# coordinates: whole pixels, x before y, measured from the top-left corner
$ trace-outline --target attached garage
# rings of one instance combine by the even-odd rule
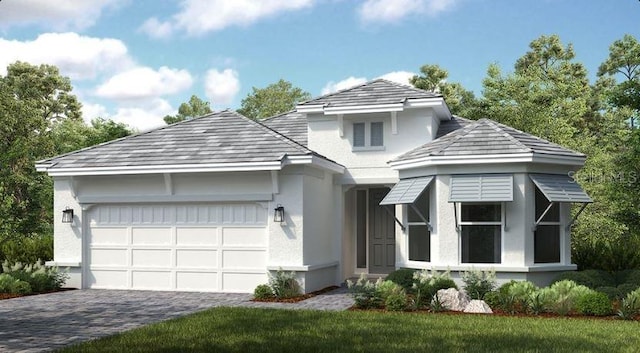
[[[266,204],[255,203],[191,204],[152,204],[96,205],[85,211],[89,221],[86,242],[86,273],[84,286],[89,288],[244,292],[252,291],[256,285],[267,282],[267,211]]]

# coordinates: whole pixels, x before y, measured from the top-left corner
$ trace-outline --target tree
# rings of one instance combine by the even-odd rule
[[[52,138],[54,142],[55,150],[54,154],[61,154],[120,138],[127,136],[135,132],[125,124],[116,122],[99,117],[92,120],[90,125],[86,125],[83,121],[67,120],[61,122],[54,127],[52,133]]]
[[[616,76],[623,76],[623,81],[617,85],[610,95],[609,100],[615,107],[628,107],[634,111],[629,117],[631,127],[634,127],[636,118],[640,112],[640,42],[633,36],[626,34],[622,39],[614,41],[609,48],[609,55],[606,61],[601,64],[598,71],[598,76],[614,78]]]
[[[292,110],[300,102],[311,99],[311,94],[301,89],[302,88],[294,87],[290,82],[280,79],[279,81],[264,88],[260,88],[252,87],[252,93],[247,95],[241,102],[241,107],[238,112],[247,117],[256,120],[264,119],[272,116]]]
[[[172,116],[170,115],[165,116],[164,119],[165,123],[170,124],[190,119],[211,113],[210,103],[204,101],[195,95],[192,95],[188,102],[180,104],[178,111],[178,114]]]
[[[448,78],[448,71],[437,65],[426,64],[420,68],[421,76],[415,75],[410,79],[410,83],[416,87],[430,92],[442,94],[450,110],[454,114],[473,119],[479,118],[479,103],[472,92],[465,89],[461,84],[456,82],[450,83],[445,80]]]
[[[0,221],[0,244],[5,240],[17,237],[35,235],[50,232],[52,188],[50,178],[44,174],[35,171],[34,162],[39,159],[51,156],[55,151],[55,146],[51,137],[55,126],[66,120],[81,122],[81,105],[72,93],[72,87],[69,79],[60,75],[58,69],[54,66],[46,65],[34,66],[20,61],[8,66],[6,76],[0,76],[0,152]]]

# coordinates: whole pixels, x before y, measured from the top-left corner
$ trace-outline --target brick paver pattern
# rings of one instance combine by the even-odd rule
[[[353,305],[353,301],[344,287],[297,303],[271,303],[251,302],[251,294],[223,293],[174,292],[114,290],[75,290],[3,300],[0,300],[0,352],[45,352],[73,344],[114,334],[156,322],[170,319],[215,307],[261,307],[289,309],[328,310],[345,310]]]

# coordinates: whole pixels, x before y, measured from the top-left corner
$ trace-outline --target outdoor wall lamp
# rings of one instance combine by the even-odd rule
[[[280,223],[284,222],[284,208],[282,205],[278,204],[276,208],[274,210],[274,222],[276,222]]]
[[[66,207],[62,212],[62,223],[71,223],[73,222],[73,218],[74,212],[72,208]]]

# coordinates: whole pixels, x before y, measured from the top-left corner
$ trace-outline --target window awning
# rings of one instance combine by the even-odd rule
[[[454,175],[451,177],[449,202],[494,202],[513,201],[513,175],[509,174],[481,174],[477,175]]]
[[[529,177],[550,202],[584,203],[589,203],[593,202],[592,200],[580,186],[576,181],[567,175],[541,174],[530,174]]]
[[[427,188],[434,178],[433,176],[426,176],[428,177],[423,177],[400,180],[389,192],[380,203],[380,205],[406,204],[410,204],[414,203],[426,188]]]

